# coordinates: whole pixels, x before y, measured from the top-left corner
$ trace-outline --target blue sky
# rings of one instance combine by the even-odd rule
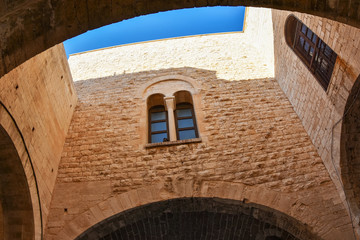
[[[242,31],[245,12],[245,7],[206,7],[204,8],[197,8],[176,10],[147,15],[133,18],[109,25],[93,30],[87,32],[64,42],[64,44],[67,55],[79,52],[129,43],[184,36],[202,34],[223,32]]]

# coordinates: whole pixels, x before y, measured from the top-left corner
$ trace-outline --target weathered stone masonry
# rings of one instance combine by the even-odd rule
[[[75,112],[65,145],[58,176],[58,183],[55,189],[56,196],[52,203],[52,215],[49,219],[48,236],[55,235],[62,226],[93,205],[110,197],[136,189],[164,182],[165,192],[174,192],[173,185],[182,181],[191,181],[200,188],[205,182],[230,182],[263,187],[275,192],[293,195],[305,202],[307,206],[317,210],[320,214],[301,215],[301,220],[314,227],[313,231],[330,239],[332,234],[345,234],[349,229],[349,219],[323,164],[294,111],[274,79],[262,79],[230,82],[222,79],[217,79],[214,72],[192,68],[181,68],[128,74],[99,79],[76,82],[75,86],[79,95],[79,103]],[[201,109],[197,109],[203,116],[200,129],[201,143],[147,149],[143,147],[140,119],[142,99],[135,95],[137,88],[153,78],[170,74],[183,74],[196,80],[201,86]]]
[[[17,229],[30,229],[34,223],[34,238],[40,240],[44,231],[44,239],[74,239],[89,229],[97,231],[96,227],[109,223],[110,219],[129,211],[137,215],[145,208],[189,199],[196,199],[205,203],[210,199],[231,200],[239,206],[257,206],[274,216],[275,228],[299,239],[354,239],[343,191],[334,173],[336,167],[342,173],[355,225],[358,221],[358,183],[351,178],[359,170],[352,170],[349,178],[347,168],[357,164],[357,151],[349,152],[355,156],[349,166],[340,153],[340,123],[335,130],[334,138],[335,169],[329,158],[331,146],[330,127],[342,116],[349,93],[359,73],[359,32],[354,28],[318,17],[294,13],[339,54],[329,91],[325,93],[312,76],[283,41],[283,28],[288,12],[273,11],[273,24],[270,19],[271,11],[251,9],[249,13],[245,32],[174,39],[136,44],[77,55],[69,60],[78,69],[74,73],[79,100],[73,116],[76,98],[63,49],[58,46],[30,60],[1,78],[0,99],[13,115],[18,125],[18,130],[4,107],[0,108],[0,126],[6,131],[1,135],[6,147],[13,143],[18,155],[10,159],[23,165],[25,176],[17,178],[24,186],[28,183],[33,215],[26,227],[19,221],[11,226],[17,236],[31,236],[31,231]],[[89,13],[104,17],[103,22],[90,17],[87,25],[78,20],[87,17],[76,10],[79,5],[68,5],[68,13],[63,7],[65,2],[51,2],[33,1],[23,5],[29,20],[25,22],[37,28],[26,27],[30,32],[9,28],[14,21],[4,25],[0,32],[2,44],[0,74],[5,73],[42,49],[64,38],[108,21],[105,15]],[[179,80],[188,81],[197,91],[193,96],[200,138],[193,142],[147,147],[147,126],[145,88],[156,79]],[[358,146],[356,135],[358,112],[354,111],[345,123],[350,148]],[[31,18],[39,5],[44,9],[53,6],[58,12],[52,16],[53,26],[45,28],[49,15],[34,14],[37,18]],[[22,16],[23,9],[7,4],[9,11],[0,20],[7,21],[7,16]],[[304,4],[304,11],[313,10],[320,14],[332,14],[330,10]],[[248,218],[255,223],[261,216],[253,207]],[[127,9],[156,11],[140,3]],[[58,24],[58,16],[67,17],[66,12],[72,16]],[[339,16],[348,12],[338,3]],[[275,50],[275,79],[273,65],[273,39]],[[263,238],[269,229],[263,227],[260,232]],[[78,22],[72,25],[62,25],[73,21],[75,14]],[[10,213],[6,207],[0,210],[1,215]],[[354,12],[350,10],[349,20],[354,20]],[[286,224],[287,219],[294,219],[293,224]],[[20,18],[15,24],[24,27]],[[142,13],[129,11],[129,16]],[[13,39],[16,45],[6,45]],[[118,12],[111,17],[124,16]],[[0,228],[0,236],[7,233]],[[21,219],[29,218],[21,213]],[[181,7],[170,4],[169,8]],[[51,27],[61,26],[55,31]],[[34,166],[32,170],[29,155]]]

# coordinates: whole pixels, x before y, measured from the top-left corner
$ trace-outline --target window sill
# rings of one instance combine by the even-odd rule
[[[149,143],[145,145],[145,148],[150,148],[166,146],[171,146],[184,144],[197,143],[202,142],[202,139],[200,138],[195,138],[191,139],[181,140],[165,142],[155,143]]]

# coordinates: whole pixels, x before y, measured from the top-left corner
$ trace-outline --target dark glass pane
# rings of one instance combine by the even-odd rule
[[[306,30],[307,28],[303,23],[301,31],[305,34],[306,34]]]
[[[314,34],[313,33],[312,41],[315,45],[316,44],[317,36]]]
[[[151,137],[151,142],[154,143],[163,142],[164,138],[167,138],[167,133],[161,133],[159,134],[152,134]]]
[[[156,113],[151,113],[151,121],[161,120],[165,120],[166,118],[166,112],[154,112]]]
[[[191,127],[195,126],[193,124],[193,120],[192,118],[190,119],[186,119],[178,120],[178,128],[184,128]]]
[[[321,66],[321,70],[322,72],[326,72],[328,67],[328,62],[323,60]]]
[[[163,131],[167,129],[166,122],[159,122],[157,123],[152,123],[151,126],[151,130],[152,132],[157,131]]]
[[[314,52],[314,48],[312,47],[311,46],[310,51],[309,53],[311,57],[313,56]]]
[[[187,130],[183,131],[179,131],[179,136],[180,140],[182,140],[196,138],[195,131],[196,130]]]
[[[191,109],[179,109],[177,110],[176,111],[177,117],[190,117],[192,116],[192,112]]]
[[[313,33],[309,28],[307,32],[307,36],[311,41]]]
[[[304,43],[304,38],[302,37],[299,38],[300,44],[301,48],[302,47]]]
[[[331,58],[332,52],[333,52],[330,47],[329,47],[326,45],[324,53],[327,57]]]
[[[316,59],[317,65],[320,65],[322,60],[321,55],[320,57],[319,53],[316,54]]]
[[[305,42],[304,48],[307,53],[310,47],[309,43],[307,42]]]

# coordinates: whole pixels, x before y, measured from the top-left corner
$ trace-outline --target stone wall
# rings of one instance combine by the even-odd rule
[[[97,78],[141,71],[156,70],[177,67],[193,67],[216,71],[218,77],[230,80],[236,80],[260,78],[273,77],[274,73],[273,62],[274,61],[271,9],[247,8],[245,23],[246,21],[245,31],[241,33],[214,34],[193,36],[131,44],[76,54],[69,56],[69,62],[74,81],[93,78]],[[264,28],[267,31],[259,31]]]
[[[35,174],[41,203],[41,208],[43,220],[43,224],[45,224],[49,211],[49,207],[57,175],[59,162],[65,139],[73,112],[76,106],[77,98],[73,85],[64,49],[62,45],[58,45],[29,60],[0,79],[1,83],[0,94],[0,99],[15,120],[23,137],[33,164],[34,172],[26,174]],[[4,109],[4,115],[1,115],[0,123],[4,124],[5,129],[13,123],[10,116],[6,116]],[[20,136],[16,139],[14,139],[16,147],[23,143]],[[21,158],[26,158],[26,151],[17,149]],[[29,182],[29,188],[35,187],[35,182]],[[24,167],[25,171],[32,170],[28,165]],[[40,236],[38,231],[36,240]],[[15,135],[12,131],[9,135]],[[32,199],[35,204],[37,200]],[[13,129],[17,131],[15,127]]]
[[[310,226],[314,233],[326,239],[338,239],[351,233],[348,216],[338,196],[335,188],[321,160],[290,103],[274,79],[260,79],[233,81],[218,78],[216,72],[190,67],[141,72],[75,82],[79,100],[65,144],[54,194],[46,237],[48,239],[71,239],[80,234],[89,223],[97,223],[92,219],[102,219],[110,213],[118,213],[107,203],[113,198],[162,183],[159,194],[165,199],[172,197],[181,182],[190,181],[195,193],[211,182],[239,184],[252,187],[254,196],[245,198],[263,199],[260,192],[270,191],[278,200],[267,198],[261,203],[270,207],[274,202],[280,201],[279,208],[285,213]],[[195,108],[202,142],[146,148],[143,138],[147,131],[142,122],[143,105],[146,101],[139,90],[146,86],[154,79],[169,76],[171,80],[175,74],[193,79],[198,85],[201,107]],[[226,191],[216,196],[228,198]],[[144,200],[150,198],[153,193],[144,194]],[[141,196],[137,201],[142,202]],[[287,200],[292,203],[284,204]]]
[[[344,113],[344,108],[351,89],[360,72],[360,30],[349,26],[326,19],[304,14],[273,10],[275,61],[275,76],[279,83],[298,115],[330,174],[343,200],[345,199],[343,190],[339,181],[340,173],[340,146],[341,120]],[[338,54],[331,80],[327,91],[325,92],[317,81],[307,68],[287,45],[284,38],[284,27],[286,18],[289,14],[293,14],[302,21]],[[335,167],[339,174],[335,172]],[[356,221],[359,221],[358,216]]]

